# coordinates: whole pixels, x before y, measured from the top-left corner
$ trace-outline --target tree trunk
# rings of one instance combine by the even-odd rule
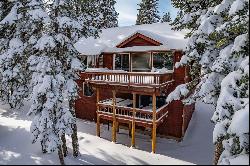
[[[61,165],[65,165],[63,153],[61,145],[59,145],[58,150],[58,154],[60,162]]]
[[[217,165],[221,155],[223,151],[223,147],[222,140],[218,142],[217,142],[215,146],[215,152],[214,161],[214,165]]]
[[[44,154],[47,153],[46,146],[45,148],[44,140],[42,140],[41,143],[42,151]]]
[[[61,137],[62,143],[63,143],[62,146],[64,157],[67,157],[68,153],[66,142],[66,138],[64,133]]]
[[[72,127],[73,132],[71,136],[72,140],[73,154],[74,157],[78,157],[79,155],[79,146],[77,132],[77,127],[76,122]],[[70,100],[69,103],[70,110],[72,114],[72,116],[76,119],[75,109],[74,109],[75,107],[74,100]]]

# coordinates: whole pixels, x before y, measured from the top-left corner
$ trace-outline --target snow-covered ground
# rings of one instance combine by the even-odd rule
[[[211,124],[210,119],[213,113],[213,108],[210,106],[202,104],[197,104],[197,109],[193,116],[186,135],[183,141],[179,143],[175,141],[161,138],[157,138],[157,154],[151,154],[151,143],[150,138],[151,137],[136,133],[136,149],[130,148],[130,139],[126,130],[120,130],[118,137],[118,143],[114,143],[110,142],[111,138],[111,130],[108,130],[107,126],[102,126],[101,131],[101,138],[95,136],[96,127],[94,123],[81,120],[78,120],[78,132],[80,147],[81,157],[76,159],[71,156],[72,152],[70,144],[70,139],[67,138],[70,154],[65,160],[67,164],[89,164],[87,165],[114,164],[164,164],[162,165],[174,164],[178,165],[185,164],[212,164],[213,158],[213,151],[212,136],[213,124]],[[26,102],[25,106],[20,110],[11,110],[5,105],[0,105],[0,164],[60,164],[56,153],[51,155],[47,154],[42,154],[39,143],[31,144],[30,138],[29,127],[31,123],[31,117],[27,117],[26,114],[29,108],[29,102]]]

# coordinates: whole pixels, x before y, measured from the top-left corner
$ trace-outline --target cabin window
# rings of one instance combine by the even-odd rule
[[[93,96],[94,92],[93,88],[88,84],[87,83],[83,83],[83,96],[85,96],[89,97]]]
[[[120,70],[129,71],[129,54],[116,54],[115,59],[115,68],[116,70]]]
[[[132,71],[137,72],[147,72],[151,71],[150,55],[150,53],[132,53]]]
[[[103,66],[104,63],[103,62],[103,55],[100,55],[98,58],[98,66],[99,68],[103,68],[104,64]]]
[[[87,67],[87,56],[79,56],[79,59],[83,65],[84,69],[88,68]]]
[[[99,60],[101,59],[96,56],[80,56],[80,59],[81,61],[84,66],[84,68],[93,68],[97,66],[98,65],[97,62],[101,61]]]
[[[174,68],[174,60],[173,56],[174,57],[172,52],[160,52],[158,53],[153,53],[153,67],[156,69],[161,69],[165,68],[169,70],[173,70]]]

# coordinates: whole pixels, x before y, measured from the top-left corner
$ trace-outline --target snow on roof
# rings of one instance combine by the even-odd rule
[[[83,55],[99,55],[103,52],[110,52],[111,49],[114,52],[119,52],[119,49],[115,47],[127,39],[134,35],[134,34],[139,33],[152,39],[163,44],[163,46],[152,46],[148,46],[143,50],[144,45],[139,49],[139,47],[133,47],[142,51],[146,50],[150,50],[165,49],[167,48],[168,50],[173,49],[179,49],[183,50],[186,47],[187,39],[183,39],[186,33],[185,31],[173,31],[171,26],[167,23],[157,23],[153,24],[138,25],[122,27],[103,29],[100,34],[99,38],[95,39],[94,37],[85,38],[85,37],[81,38],[75,45],[75,48]]]

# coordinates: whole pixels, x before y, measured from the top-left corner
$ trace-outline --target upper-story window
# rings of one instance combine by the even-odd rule
[[[93,68],[97,67],[97,63],[98,61],[100,66],[100,64],[101,58],[96,56],[81,56],[79,57],[81,61],[84,66],[85,70],[87,68]]]
[[[153,67],[156,69],[161,69],[165,68],[169,70],[173,70],[174,68],[174,59],[173,52],[160,52],[158,53],[153,53]]]
[[[98,66],[99,68],[103,68],[104,66],[104,60],[103,55],[100,55],[98,58]]]
[[[146,53],[133,53],[131,54],[132,62],[132,71],[135,72],[150,72],[151,70],[151,64],[150,57],[150,53],[144,52]]]
[[[115,68],[116,70],[120,70],[129,71],[129,54],[116,54],[115,57]]]

